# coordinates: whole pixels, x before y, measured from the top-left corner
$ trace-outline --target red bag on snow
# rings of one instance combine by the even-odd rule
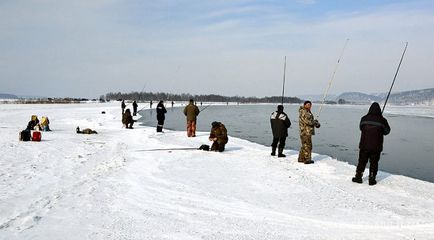
[[[34,131],[32,134],[32,141],[41,141],[41,132],[37,131]]]

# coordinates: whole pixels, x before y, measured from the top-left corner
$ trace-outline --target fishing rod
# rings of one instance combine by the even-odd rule
[[[206,106],[200,110],[198,111],[200,112],[204,111],[206,109],[210,106],[212,105],[210,104]]]
[[[344,53],[346,47],[349,40],[348,38],[347,38],[341,53],[339,57],[335,66],[335,68],[333,72],[332,76],[329,82],[323,97],[323,99],[317,114],[317,116],[316,118],[318,119],[322,109],[323,105],[328,94],[328,92],[335,77],[336,73],[337,70],[341,59]]]
[[[145,83],[141,91],[139,92],[142,93],[146,86],[146,83]],[[125,108],[130,104],[131,104],[131,102],[127,104]]]
[[[199,148],[195,147],[186,147],[182,148],[162,148],[152,149],[148,149],[136,150],[136,152],[151,151],[165,151],[182,150],[200,150]]]
[[[285,57],[284,63],[284,67],[283,82],[282,93],[281,102],[283,106],[284,98],[285,82],[286,78],[286,55]]]
[[[383,107],[382,112],[383,113],[385,108],[391,92],[393,87],[398,73],[405,53],[408,45],[408,43],[407,41],[403,52],[398,66],[394,76],[393,81],[390,88],[387,96]]]

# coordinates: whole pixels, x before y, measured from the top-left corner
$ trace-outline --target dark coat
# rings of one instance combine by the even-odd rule
[[[383,149],[383,136],[389,134],[391,130],[387,120],[382,116],[381,109],[378,103],[374,102],[371,106],[369,110],[368,114],[362,117],[360,123],[361,136],[360,140],[359,149],[375,153],[380,153]]]
[[[160,121],[164,121],[165,119],[165,115],[167,112],[166,108],[165,108],[163,103],[159,103],[156,108],[157,116],[157,120]]]
[[[288,135],[288,129],[291,125],[291,123],[289,117],[283,112],[276,111],[271,114],[270,120],[273,136],[275,138],[286,138]]]
[[[26,129],[29,130],[34,130],[35,127],[39,124],[39,120],[37,118],[34,120],[29,121]]]
[[[132,105],[133,107],[133,111],[136,112],[137,112],[138,105],[136,101],[134,101]]]

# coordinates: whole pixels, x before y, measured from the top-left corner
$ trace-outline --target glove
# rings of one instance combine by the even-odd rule
[[[314,125],[316,128],[320,128],[321,125],[320,124],[318,120],[314,120]]]

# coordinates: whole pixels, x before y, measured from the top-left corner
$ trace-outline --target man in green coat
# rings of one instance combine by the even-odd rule
[[[187,136],[190,137],[195,137],[197,116],[198,116],[200,111],[199,111],[198,107],[194,104],[194,100],[190,98],[189,103],[184,109],[184,115],[186,116],[187,124]]]
[[[312,145],[312,135],[315,135],[315,128],[320,128],[320,123],[316,120],[311,112],[311,108],[312,104],[310,101],[305,101],[303,105],[304,106],[300,106],[299,113],[299,122],[300,134],[301,146],[298,159],[298,162],[303,162],[306,164],[311,164],[315,162],[311,160]]]

